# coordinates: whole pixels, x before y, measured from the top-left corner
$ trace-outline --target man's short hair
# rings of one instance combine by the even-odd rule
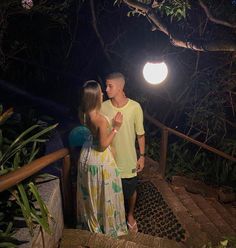
[[[106,76],[106,80],[109,80],[123,78],[121,79],[125,80],[125,78],[123,74],[119,72],[114,72],[112,73],[111,73]]]
[[[125,77],[122,73],[118,72],[114,72],[112,73],[111,73],[106,76],[106,80],[110,80],[117,79],[121,81],[124,87],[125,83]]]

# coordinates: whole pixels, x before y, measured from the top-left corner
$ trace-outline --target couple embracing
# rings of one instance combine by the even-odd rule
[[[78,165],[77,201],[83,221],[88,227],[90,231],[96,233],[100,232],[115,237],[127,234],[127,228],[134,233],[138,231],[137,223],[134,217],[134,212],[137,195],[136,189],[137,185],[137,173],[143,169],[145,157],[145,140],[143,122],[143,112],[139,103],[126,97],[124,91],[125,79],[122,73],[112,73],[106,77],[106,90],[109,100],[103,102],[103,94],[100,85],[94,80],[88,81],[83,85],[81,102],[80,107],[80,116],[82,123],[89,128],[91,134],[84,144],[82,148]],[[135,144],[136,138],[137,138],[139,149],[139,155],[137,159]]]

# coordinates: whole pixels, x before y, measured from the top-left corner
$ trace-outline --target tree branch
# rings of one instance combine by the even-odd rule
[[[171,42],[174,46],[186,48],[191,49],[197,51],[236,51],[236,41],[234,40],[221,40],[207,41],[203,40],[203,39],[197,42],[189,40],[185,40],[184,38],[179,37],[179,35],[172,33],[170,33],[167,26],[161,19],[154,11],[153,9],[146,5],[141,3],[134,0],[123,0],[124,3],[130,8],[135,10],[141,14],[146,16],[157,28],[158,29],[169,37]]]
[[[68,58],[71,52],[72,47],[76,39],[78,29],[79,19],[79,12],[82,6],[82,4],[77,5],[76,1],[75,3],[76,5],[75,9],[76,7],[76,14],[75,23],[73,31],[73,34],[71,34],[71,40],[66,54],[65,58]]]
[[[101,46],[108,61],[111,63],[111,61],[112,61],[110,56],[106,50],[105,45],[105,44],[101,35],[98,29],[97,24],[96,13],[95,15],[94,1],[92,0],[90,0],[90,6],[92,17],[92,25],[97,36],[99,40]]]
[[[166,25],[158,18],[153,10],[153,9],[146,5],[139,2],[138,2],[131,0],[124,0],[122,1],[130,7],[130,8],[134,9],[141,14],[148,17],[159,30],[167,35],[169,35],[168,29]]]
[[[236,24],[232,24],[226,21],[218,19],[214,17],[213,16],[210,12],[207,6],[200,0],[199,1],[199,5],[201,6],[209,20],[217,24],[225,26],[232,28],[236,28]]]

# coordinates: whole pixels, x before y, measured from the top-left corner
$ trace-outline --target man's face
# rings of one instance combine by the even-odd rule
[[[100,87],[100,92],[101,104],[103,101],[103,95],[104,95]]]
[[[107,80],[106,83],[106,91],[109,98],[113,98],[115,97],[122,91],[120,83],[113,79],[109,79],[111,80]]]

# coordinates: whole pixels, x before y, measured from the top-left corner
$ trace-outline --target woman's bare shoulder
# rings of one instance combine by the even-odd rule
[[[99,126],[103,125],[107,125],[107,120],[104,115],[103,115],[99,113],[93,121],[95,125]]]

